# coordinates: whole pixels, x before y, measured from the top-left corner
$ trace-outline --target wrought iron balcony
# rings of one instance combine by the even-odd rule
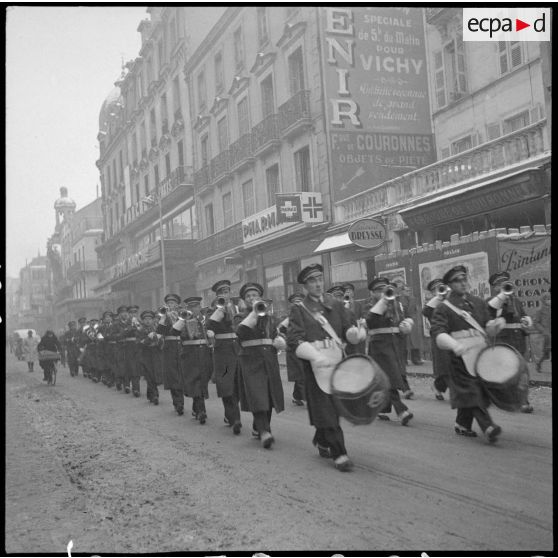
[[[167,177],[161,181],[157,192],[163,199],[178,187],[181,186],[193,185],[193,170],[191,166],[179,166]]]
[[[209,170],[209,166],[205,165],[194,173],[194,184],[195,188],[199,190],[209,184],[209,177],[210,175]]]
[[[252,136],[249,132],[242,136],[230,146],[230,169],[240,168],[243,164],[253,160],[252,153]]]
[[[196,249],[196,256],[197,260],[201,260],[210,256],[238,247],[242,246],[243,242],[242,223],[239,222],[235,224],[195,243]]]
[[[218,182],[222,178],[228,173],[230,166],[230,161],[229,150],[225,150],[220,153],[214,157],[211,161],[210,166],[210,179],[212,183]]]
[[[278,112],[280,129],[282,134],[288,136],[302,128],[309,126],[311,122],[309,95],[309,90],[301,90],[279,107]]]
[[[419,203],[425,198],[434,193],[442,193],[459,185],[478,182],[508,168],[535,161],[544,157],[545,153],[550,154],[550,150],[545,147],[543,130],[546,120],[544,119],[531,125],[458,154],[371,188],[363,192],[335,204],[335,221],[339,223],[351,221],[355,219],[384,211],[395,206],[404,206],[410,202]]]
[[[97,260],[86,260],[84,261],[79,261],[75,262],[68,268],[67,273],[67,279],[72,282],[81,276],[83,272],[94,272],[99,271],[100,267]]]
[[[274,113],[265,118],[252,129],[252,146],[254,154],[260,154],[280,144],[280,138],[278,122],[278,115]]]

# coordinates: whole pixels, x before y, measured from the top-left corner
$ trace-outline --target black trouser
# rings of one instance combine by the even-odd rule
[[[390,389],[388,398],[384,407],[380,413],[387,413],[391,412],[392,406],[397,414],[398,415],[409,409],[401,400],[398,389]]]
[[[271,432],[270,424],[272,412],[271,408],[270,410],[266,411],[253,412],[253,430],[257,431],[260,435],[266,432]]]
[[[152,401],[159,398],[159,393],[157,383],[150,377],[146,377],[147,386],[147,390],[146,394],[148,401]]]
[[[238,397],[234,396],[223,397],[222,400],[224,408],[225,417],[231,426],[235,424],[241,422],[240,417],[240,411]]]
[[[183,411],[184,407],[184,394],[182,389],[177,389],[171,388],[170,390],[173,404],[177,411],[180,407]]]
[[[479,407],[470,407],[466,408],[461,408],[457,409],[456,423],[461,426],[469,430],[472,428],[473,418],[476,419],[482,431],[485,432],[488,427],[493,424],[493,422],[487,410]]]
[[[34,364],[35,363],[31,361],[30,363],[28,360],[28,371],[33,371]]]
[[[131,388],[133,393],[140,393],[140,377],[138,376],[133,376],[127,380],[131,381]]]
[[[305,399],[304,392],[304,381],[305,380],[301,379],[299,380],[295,380],[294,385],[293,391],[293,395],[292,396],[294,400],[303,400]]]
[[[205,400],[206,399],[202,396],[194,396],[193,398],[192,407],[192,411],[196,416],[200,414],[201,413],[206,413]]]
[[[77,360],[78,359],[71,358],[73,359],[68,359],[68,365],[70,372],[71,376],[77,376],[79,371],[79,364]]]
[[[448,377],[444,375],[440,376],[439,376],[434,379],[434,388],[438,391],[444,393],[448,388]]]
[[[347,453],[344,442],[344,435],[340,426],[335,427],[325,428],[317,428],[313,440],[314,445],[318,444],[323,447],[329,448],[333,459],[335,459],[342,455],[346,455]]]

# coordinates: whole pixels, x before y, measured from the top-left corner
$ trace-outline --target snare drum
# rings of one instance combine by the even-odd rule
[[[496,344],[485,348],[479,353],[475,364],[475,370],[488,394],[491,402],[497,407],[506,411],[518,411],[522,401],[522,392],[528,390],[528,370],[526,362],[520,353],[514,348],[505,344]]]
[[[334,403],[339,413],[353,424],[369,424],[375,419],[387,399],[390,386],[387,376],[376,362],[369,357],[361,354],[354,354],[347,357],[337,364],[331,377],[331,392]]]

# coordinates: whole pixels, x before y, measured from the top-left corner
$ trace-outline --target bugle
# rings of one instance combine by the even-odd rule
[[[254,308],[254,309],[258,316],[262,317],[266,315],[268,307],[268,306],[264,301],[260,300],[255,303]]]
[[[514,290],[514,284],[511,282],[504,282],[501,288],[502,292],[508,295],[509,295],[513,294]]]
[[[388,301],[392,301],[396,299],[395,290],[393,287],[388,286],[385,290],[383,294],[383,298]]]
[[[450,289],[447,285],[439,285],[436,290],[437,295],[444,296],[449,293]]]
[[[216,308],[220,309],[224,309],[226,305],[226,301],[225,297],[218,297],[216,300]]]

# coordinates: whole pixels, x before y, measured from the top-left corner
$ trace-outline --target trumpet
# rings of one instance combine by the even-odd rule
[[[163,306],[158,309],[158,315],[161,317],[165,317],[168,311],[168,307],[167,306]]]
[[[131,321],[132,325],[135,329],[139,329],[141,326],[141,324],[137,317],[133,316]]]
[[[220,309],[224,309],[226,305],[226,301],[225,297],[218,297],[216,300],[216,308]]]
[[[512,282],[504,282],[501,287],[502,292],[508,295],[509,295],[513,294],[514,290],[514,286]]]
[[[264,301],[260,300],[261,301],[257,301],[254,305],[254,309],[257,314],[261,317],[265,316],[267,312],[268,306]]]
[[[179,316],[181,319],[188,320],[192,318],[194,313],[188,310],[183,310],[179,312]]]
[[[442,296],[446,296],[444,295],[448,294],[451,289],[446,285],[439,285],[436,290],[436,294]]]
[[[343,300],[346,302],[350,302],[351,298],[350,299],[350,295],[346,294],[348,295],[344,295]]]
[[[385,290],[383,294],[383,298],[388,301],[392,301],[396,299],[395,290],[393,287],[388,286]]]

